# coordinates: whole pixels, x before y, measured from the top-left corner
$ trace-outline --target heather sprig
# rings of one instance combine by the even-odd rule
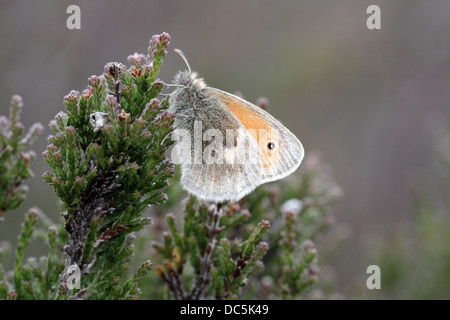
[[[22,184],[22,181],[33,176],[30,166],[35,157],[34,151],[23,151],[33,143],[43,130],[43,126],[39,123],[33,124],[26,134],[23,124],[19,121],[23,108],[22,98],[18,95],[14,95],[11,100],[9,114],[9,118],[0,114],[0,215],[7,211],[15,209],[25,200],[25,196],[28,188]]]
[[[64,204],[66,209],[62,214],[69,237],[69,242],[64,248],[66,255],[65,272],[61,279],[60,298],[66,290],[64,285],[70,276],[68,268],[75,265],[80,269],[82,288],[78,291],[78,296],[97,298],[131,298],[139,295],[135,283],[151,268],[151,263],[144,263],[130,281],[120,279],[129,267],[128,263],[134,251],[130,234],[150,223],[151,219],[141,216],[148,206],[162,204],[167,198],[163,191],[173,173],[172,163],[164,155],[172,142],[170,136],[173,116],[166,111],[167,101],[157,99],[163,85],[157,78],[170,39],[169,35],[164,33],[152,37],[147,57],[138,53],[128,56],[129,68],[120,63],[107,63],[103,75],[89,77],[87,89],[82,92],[72,91],[63,99],[67,112],[60,112],[49,125],[56,133],[48,138],[50,143],[43,155],[51,170],[43,175],[45,181],[51,185]]]
[[[63,230],[47,223],[51,222],[42,212],[37,209],[30,209],[25,215],[25,220],[22,226],[15,252],[14,269],[11,275],[0,272],[0,299],[52,299],[55,297],[60,275],[64,268],[64,264],[61,253],[61,244],[64,237],[61,233]],[[49,247],[48,254],[43,256],[38,259],[32,257],[25,259],[25,252],[31,240],[40,238]]]
[[[261,221],[246,240],[238,248],[233,247],[233,255],[238,254],[236,259],[231,257],[228,239],[218,238],[237,221],[244,221],[248,216],[247,211],[240,212],[238,207],[233,203],[225,205],[215,205],[207,206],[204,202],[197,206],[194,197],[190,197],[187,201],[184,208],[185,213],[183,231],[179,231],[175,225],[175,217],[170,213],[166,218],[169,231],[164,233],[162,242],[157,242],[152,246],[164,259],[162,264],[157,265],[156,272],[168,286],[175,299],[198,299],[205,298],[215,290],[215,297],[226,298],[233,294],[235,295],[241,286],[247,281],[246,277],[250,276],[261,269],[259,261],[267,249],[267,244],[261,241],[263,235],[269,229],[270,225],[268,221]],[[184,270],[188,264],[193,270],[193,274],[186,276]],[[232,211],[241,219],[232,219],[223,212],[230,213]],[[186,288],[190,282],[190,288]]]

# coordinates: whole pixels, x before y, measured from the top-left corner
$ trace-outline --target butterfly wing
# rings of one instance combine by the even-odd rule
[[[271,115],[262,109],[251,103],[241,98],[218,89],[209,87],[210,95],[220,101],[233,115],[242,125],[246,130],[257,142],[259,147],[258,160],[258,167],[260,178],[259,184],[280,179],[289,175],[297,169],[301,163],[304,156],[304,149],[300,141],[290,131]]]
[[[211,94],[215,93],[207,88],[203,90],[196,90],[189,100],[184,97],[189,95],[185,87],[181,87],[171,97],[171,110],[175,115],[174,130],[172,138],[176,141],[177,161],[180,165],[182,173],[180,183],[185,190],[203,200],[209,200],[217,202],[221,202],[229,200],[236,201],[248,194],[261,184],[261,176],[256,162],[250,159],[257,160],[257,151],[249,146],[257,146],[257,142],[245,129],[242,125],[224,105],[224,104]]]

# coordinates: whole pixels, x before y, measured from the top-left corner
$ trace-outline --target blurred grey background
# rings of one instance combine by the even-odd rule
[[[0,8],[0,114],[7,114],[12,94],[21,94],[24,102],[23,122],[27,129],[35,122],[41,122],[47,129],[33,147],[38,156],[32,167],[35,177],[25,182],[30,188],[28,199],[19,209],[6,215],[7,223],[0,223],[0,240],[7,239],[15,243],[25,211],[35,205],[56,220],[59,212],[55,194],[41,179],[42,173],[48,169],[41,156],[47,145],[48,123],[63,107],[63,97],[71,90],[83,91],[91,74],[101,74],[106,63],[112,61],[126,62],[127,56],[135,52],[146,53],[151,35],[167,31],[171,36],[171,49],[181,48],[187,56],[193,69],[203,75],[209,85],[231,92],[240,91],[251,102],[264,95],[270,102],[269,112],[280,120],[298,136],[307,151],[317,150],[331,167],[335,178],[346,194],[335,210],[337,219],[351,226],[352,236],[331,259],[340,290],[345,293],[359,276],[364,276],[368,265],[377,264],[370,251],[374,243],[401,228],[412,229],[412,194],[424,184],[431,172],[433,162],[430,131],[436,123],[447,120],[450,112],[450,2],[435,0],[360,1],[356,0],[332,1],[319,0],[301,1],[238,0],[224,1],[140,1],[136,0],[50,1],[1,0]],[[186,68],[182,59],[171,50],[165,60],[160,78],[169,83],[178,69]],[[71,3],[81,7],[81,30],[67,30],[66,25],[66,9]],[[381,7],[381,30],[369,30],[366,26],[367,8],[371,3]]]

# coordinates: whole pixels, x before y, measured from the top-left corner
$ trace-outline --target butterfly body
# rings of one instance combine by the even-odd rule
[[[300,141],[284,126],[264,110],[239,97],[218,89],[207,86],[203,79],[199,78],[197,73],[188,70],[177,73],[174,82],[177,88],[169,98],[169,112],[174,113],[174,138],[185,147],[178,149],[181,171],[181,185],[185,190],[201,199],[217,202],[236,201],[253,191],[256,187],[263,183],[280,179],[288,175],[297,169],[303,159],[304,151]]]

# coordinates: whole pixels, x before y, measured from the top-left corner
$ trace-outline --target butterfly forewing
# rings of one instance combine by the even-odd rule
[[[259,167],[263,182],[276,180],[285,177],[297,169],[303,159],[304,153],[303,147],[299,140],[284,126],[267,112],[253,104],[241,98],[215,88],[207,88],[212,91],[212,96],[218,99],[238,120],[246,130],[257,142],[259,149]]]

